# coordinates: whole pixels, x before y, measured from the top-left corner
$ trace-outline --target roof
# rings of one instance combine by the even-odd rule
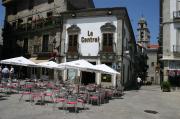
[[[158,49],[159,47],[159,45],[157,44],[152,44],[148,45],[148,48],[153,49]]]

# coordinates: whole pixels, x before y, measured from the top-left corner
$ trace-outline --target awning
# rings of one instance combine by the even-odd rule
[[[36,58],[31,58],[28,60],[30,60],[35,63],[38,64],[39,63],[46,62],[50,61],[48,59],[42,60],[40,60]]]
[[[0,63],[5,64],[17,65],[24,66],[33,66],[36,64],[34,62],[22,56],[21,57],[17,57],[3,60],[0,61]]]
[[[180,58],[168,57],[164,57],[159,60],[166,61],[171,60],[171,61],[175,60],[173,61],[180,61]]]

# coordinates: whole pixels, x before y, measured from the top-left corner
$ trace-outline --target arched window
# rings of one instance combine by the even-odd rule
[[[116,27],[114,25],[110,23],[108,23],[104,24],[102,27],[101,25],[102,39],[102,51],[109,52],[113,52],[113,48],[114,36],[114,32],[116,31]]]
[[[78,48],[77,50],[78,46],[78,36],[81,30],[80,29],[77,25],[72,25],[67,29],[68,35],[68,43],[69,41],[68,46],[68,52],[77,52]]]

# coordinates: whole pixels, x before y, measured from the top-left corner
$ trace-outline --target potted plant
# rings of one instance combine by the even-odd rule
[[[170,83],[167,81],[163,81],[161,85],[162,91],[165,92],[170,92]]]

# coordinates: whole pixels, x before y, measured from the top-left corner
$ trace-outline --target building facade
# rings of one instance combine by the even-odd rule
[[[62,23],[60,13],[65,11],[92,8],[94,8],[94,4],[92,0],[75,0],[77,1],[71,0],[3,0],[2,3],[6,9],[6,13],[4,27],[4,31],[3,35],[4,39],[4,46],[3,48],[5,52],[3,52],[3,58],[9,58],[19,56],[24,56],[28,58],[36,63],[39,63],[44,61],[53,60],[59,62],[60,58],[59,54],[61,41]],[[44,71],[38,71],[39,77]]]
[[[162,55],[161,63],[163,64],[162,73],[162,75],[161,75],[164,81],[170,80],[168,81],[170,81],[172,85],[179,86],[180,86],[179,76],[180,68],[180,13],[180,1],[178,0],[160,0],[160,33],[159,38],[160,48]]]
[[[94,8],[94,3],[90,0],[85,0],[83,5],[81,0],[79,0],[75,2],[72,0],[26,0],[28,1],[20,0],[21,1],[13,0],[3,0],[2,3],[5,7],[6,9],[5,26],[4,43],[4,47],[6,51],[10,52],[3,55],[6,57],[10,57],[20,55],[26,55],[31,57],[35,57],[43,55],[49,57],[48,55],[52,52],[54,48],[59,48],[60,43],[61,31],[61,26],[62,26],[60,17],[60,13],[65,11],[89,8]],[[79,6],[76,5],[80,2]]]
[[[4,58],[16,57],[22,55],[37,63],[52,60],[60,63],[80,59],[85,59],[94,64],[100,64],[104,63],[121,72],[121,75],[117,77],[112,77],[108,75],[103,75],[84,72],[82,74],[82,83],[86,84],[89,83],[95,83],[99,84],[102,82],[106,83],[109,82],[114,86],[121,83],[126,87],[132,86],[136,81],[135,77],[137,73],[135,69],[136,65],[135,55],[137,52],[135,39],[133,31],[126,8],[111,8],[93,9],[94,5],[92,0],[28,0],[28,2],[23,0],[18,1],[16,0],[3,0],[3,4],[6,9],[6,13],[4,29],[4,48]],[[63,79],[69,79],[80,72],[68,71],[63,71]],[[52,77],[58,74],[53,74],[54,71],[45,71],[45,69],[37,70],[33,69],[34,72],[40,76],[48,72],[52,72]],[[116,79],[120,79],[118,83]]]
[[[143,81],[147,81],[147,77],[148,73],[147,71],[149,66],[148,66],[147,62],[148,58],[147,49],[150,43],[150,32],[148,28],[147,23],[144,17],[141,17],[138,23],[138,30],[137,28],[138,34],[137,44],[138,54],[138,63],[140,67],[138,76],[140,76],[141,77]]]
[[[135,68],[135,62],[136,44],[133,32],[129,18],[128,14],[125,8],[101,8],[97,9],[83,10],[72,12],[66,12],[62,13],[63,21],[63,29],[61,46],[61,52],[63,57],[62,62],[72,61],[78,59],[85,59],[93,64],[105,64],[121,72],[121,76],[112,78],[108,76],[103,75],[84,72],[82,74],[82,83],[86,84],[87,83],[98,83],[96,84],[111,82],[113,86],[117,85],[115,79],[123,81],[121,83],[126,87],[124,88],[131,86],[135,80],[136,75]],[[72,73],[67,73],[70,74]]]
[[[149,82],[153,84],[158,85],[160,84],[160,76],[159,72],[160,66],[158,62],[157,61],[157,54],[159,46],[160,45],[156,45],[150,44],[147,49],[147,57],[148,55],[147,65],[149,66],[147,72],[148,72],[147,79],[147,83]]]

